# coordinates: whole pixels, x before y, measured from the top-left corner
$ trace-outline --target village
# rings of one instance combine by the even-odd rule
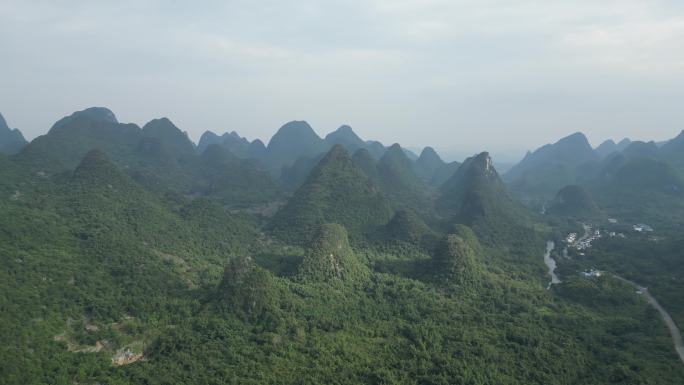
[[[584,250],[590,248],[593,241],[602,237],[600,230],[598,228],[594,230],[592,225],[583,223],[582,225],[584,229],[584,235],[578,239],[578,234],[573,232],[567,235],[565,239],[566,244],[570,247],[572,247],[578,250]],[[580,255],[584,255],[581,252]]]
[[[611,231],[603,232],[597,227],[595,228],[593,224],[582,223],[583,230],[584,234],[578,238],[578,233],[574,232],[569,233],[565,238],[566,247],[563,251],[563,256],[568,259],[568,248],[572,248],[578,251],[578,255],[584,256],[587,249],[591,248],[593,242],[607,234],[608,237],[628,238],[623,232]],[[581,272],[580,275],[586,278],[598,278],[604,275],[604,272],[595,268],[591,268]],[[632,226],[632,231],[639,233],[650,233],[654,231],[652,227],[643,223],[639,223]],[[610,225],[614,225],[618,223],[617,219],[609,218],[608,221]]]
[[[605,234],[597,227],[595,230],[593,225],[582,223],[582,226],[584,230],[584,234],[579,239],[577,233],[573,232],[569,233],[564,239],[567,246],[577,250],[582,251],[590,248],[593,241],[601,238]],[[654,232],[652,227],[643,223],[639,223],[632,226],[632,230],[638,233],[650,233]],[[624,232],[609,231],[604,233],[611,237],[627,238]],[[617,219],[609,218],[608,221],[611,224],[616,224],[618,223]],[[585,255],[581,251],[580,255]]]

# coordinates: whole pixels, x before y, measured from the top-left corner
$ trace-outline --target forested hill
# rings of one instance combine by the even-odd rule
[[[569,214],[604,215],[607,186],[632,186],[630,191],[645,191],[677,201],[680,187],[674,151],[653,159],[627,155],[594,159],[603,166],[592,181],[563,189],[555,198],[551,215],[541,215],[520,203],[519,192],[503,182],[486,151],[460,162],[445,162],[431,147],[416,156],[398,144],[389,146],[361,139],[348,125],[321,138],[306,121],[293,121],[282,126],[266,145],[232,131],[228,134],[205,133],[197,146],[168,118],[157,118],[141,127],[120,122],[108,108],[90,108],[59,119],[45,134],[0,157],[0,381],[2,384],[679,384],[684,376],[660,317],[630,287],[608,275],[595,280],[582,278],[569,264],[563,264],[562,283],[546,290],[549,278],[542,257],[547,239],[559,241],[579,219]],[[540,166],[546,149],[529,161],[529,175],[546,175]],[[670,237],[658,249],[658,258],[676,266],[676,258],[669,258]],[[638,190],[628,171],[652,183],[653,189]],[[668,304],[679,304],[674,295],[665,298]],[[581,257],[565,263],[583,263]]]

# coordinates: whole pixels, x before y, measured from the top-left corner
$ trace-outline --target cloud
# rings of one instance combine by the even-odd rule
[[[678,48],[684,40],[684,17],[669,17],[664,19],[631,21],[612,25],[593,25],[580,28],[565,35],[562,42],[578,51],[587,55],[600,64],[617,68],[650,72],[661,71],[684,73],[684,50]]]
[[[680,49],[684,36],[684,3],[664,0],[518,0],[315,0],[211,1],[196,3],[155,0],[89,1],[79,0],[39,1],[6,0],[0,3],[0,40],[3,70],[0,74],[0,104],[3,114],[30,137],[43,133],[55,119],[76,109],[95,104],[111,106],[121,118],[141,123],[160,115],[170,115],[196,138],[204,129],[237,129],[244,135],[266,139],[282,122],[293,119],[307,119],[324,131],[349,122],[369,137],[416,146],[441,143],[471,150],[509,147],[523,150],[577,130],[586,130],[593,138],[636,136],[647,126],[661,138],[679,132],[684,115],[675,101],[684,97],[684,51]]]

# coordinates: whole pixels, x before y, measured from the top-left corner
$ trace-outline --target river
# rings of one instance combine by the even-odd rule
[[[551,253],[555,247],[555,243],[552,241],[547,241],[545,254],[544,255],[544,261],[548,269],[551,280],[547,286],[547,289],[550,289],[551,285],[561,283],[560,279],[558,277],[555,273],[556,267],[557,267],[556,262],[552,257],[551,259]]]

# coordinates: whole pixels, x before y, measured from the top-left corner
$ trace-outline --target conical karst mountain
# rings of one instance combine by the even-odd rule
[[[446,218],[447,222],[464,224],[472,228],[483,241],[491,242],[508,239],[511,231],[521,229],[528,219],[526,212],[522,205],[512,199],[494,167],[489,153],[483,152],[466,160],[454,175],[440,187],[441,196],[438,201],[438,207]]]
[[[629,138],[623,138],[619,143],[615,143],[613,140],[609,139],[601,143],[595,150],[595,151],[600,158],[605,158],[610,155],[616,152],[621,152],[627,148],[632,142]]]
[[[75,169],[72,176],[72,180],[81,183],[86,183],[98,187],[105,187],[112,188],[133,182],[110,161],[105,153],[99,150],[90,150],[83,158],[80,163]]]
[[[612,177],[603,180],[609,181],[612,186],[609,190],[622,190],[624,194],[630,193],[635,194],[651,191],[681,196],[684,192],[684,180],[674,167],[667,163],[659,160],[644,158],[634,158],[625,160],[623,165],[613,172]]]
[[[191,155],[195,153],[194,145],[187,135],[177,127],[167,118],[162,118],[158,119],[155,119],[147,123],[142,129],[142,133],[144,137],[157,139],[164,148],[171,154],[178,158]]]
[[[264,157],[266,153],[266,147],[263,142],[259,139],[254,139],[249,145],[246,152],[247,158],[254,159],[260,159]]]
[[[659,148],[654,141],[647,142],[639,141],[632,141],[622,152],[622,154],[629,158],[646,158],[655,159],[659,157]]]
[[[326,154],[322,153],[317,156],[312,158],[310,157],[300,157],[290,166],[283,166],[279,180],[281,185],[285,191],[295,191],[305,182],[311,172]]]
[[[446,164],[432,147],[425,147],[418,158],[415,163],[415,169],[417,174],[426,181],[431,181],[435,174],[438,170],[446,165]]]
[[[17,156],[17,160],[37,170],[48,172],[62,171],[76,167],[88,151],[98,149],[106,153],[110,160],[120,165],[130,165],[135,157],[134,153],[139,141],[143,138],[142,131],[137,125],[118,123],[113,113],[107,109],[98,107],[76,112],[58,121],[46,135],[39,136],[26,146]]]
[[[353,131],[351,127],[347,125],[342,125],[344,126],[339,127],[336,131],[332,132],[325,137],[325,143],[330,147],[339,144],[345,147],[349,153],[353,153],[357,150],[366,146],[366,143]]]
[[[303,281],[328,282],[362,281],[368,274],[368,270],[356,257],[349,243],[347,231],[343,226],[333,223],[327,223],[321,225],[316,231],[299,268],[298,275]]]
[[[457,225],[453,233],[445,235],[437,246],[433,258],[433,271],[437,281],[446,286],[463,290],[467,290],[476,288],[482,279],[482,269],[477,260],[477,253],[481,248],[474,233],[467,226]]]
[[[235,130],[227,134],[224,134],[222,145],[234,154],[240,158],[247,158],[247,153],[250,143],[246,138],[240,136]]]
[[[668,141],[661,146],[661,151],[663,155],[667,155],[679,152],[684,149],[684,129],[676,137]]]
[[[526,194],[544,196],[553,196],[561,188],[566,185],[573,184],[577,178],[577,167],[585,163],[599,161],[599,155],[593,150],[584,134],[578,132],[559,140],[553,144],[548,144],[531,153],[528,153],[522,161],[510,169],[505,175],[505,179],[515,191]]]
[[[292,121],[282,126],[271,139],[268,144],[266,154],[266,160],[268,165],[273,169],[279,171],[282,166],[288,166],[292,164],[300,157],[314,157],[325,151],[325,142],[315,132],[307,122],[303,121]]]
[[[442,196],[440,202],[441,207],[452,212],[457,212],[461,207],[464,199],[472,190],[479,190],[491,192],[497,194],[506,194],[504,185],[495,169],[491,158],[488,152],[483,152],[465,160],[459,168],[440,188]]]
[[[367,141],[366,143],[366,147],[372,156],[376,159],[380,159],[384,154],[386,150],[385,146],[381,143],[377,141]]]
[[[667,161],[675,166],[680,172],[684,173],[684,129],[680,134],[666,143],[662,145],[659,152],[661,158]]]
[[[234,155],[240,158],[247,159],[255,159],[262,158],[266,152],[266,148],[262,141],[257,139],[250,143],[246,138],[242,137],[235,131],[229,133],[225,133],[220,136],[210,131],[206,131],[202,135],[197,146],[197,152],[201,154],[212,144],[220,145],[226,148]]]
[[[156,195],[143,188],[111,162],[104,152],[97,150],[90,150],[59,189],[58,201],[63,210],[62,215],[69,218],[78,218],[79,237],[84,240],[91,240],[99,242],[109,242],[112,233],[129,243],[132,238],[138,239],[143,238],[151,245],[166,242],[165,237],[176,222],[174,216],[165,208]]]
[[[203,151],[199,157],[202,167],[210,171],[219,171],[226,164],[238,161],[238,158],[231,152],[219,144],[211,144]]]
[[[214,144],[221,145],[223,138],[211,131],[205,131],[201,136],[197,145],[197,152],[201,154],[205,151],[208,146]]]
[[[608,139],[603,142],[597,147],[595,148],[595,152],[602,158],[604,158],[614,152],[618,151],[618,147],[617,145],[612,139]]]
[[[159,118],[149,122],[141,129],[141,137],[134,147],[134,152],[130,159],[114,159],[118,165],[126,170],[139,183],[149,189],[162,190],[169,188],[173,190],[187,192],[192,189],[195,182],[191,166],[197,155],[194,145],[185,132],[182,131],[167,118]],[[110,154],[111,149],[106,152]]]
[[[598,208],[592,197],[582,186],[574,185],[569,185],[561,189],[553,200],[549,205],[547,212],[553,215],[578,218],[587,218],[597,214]]]
[[[193,166],[192,173],[201,177],[203,182],[196,192],[218,200],[226,205],[239,207],[254,204],[264,203],[279,197],[279,190],[268,172],[257,167],[248,160],[240,159],[225,147],[217,144],[212,144],[205,149]]]
[[[412,161],[406,155],[400,145],[395,143],[387,149],[387,150],[377,163],[377,168],[380,181],[382,185],[388,192],[393,191],[398,192],[409,189],[413,189],[422,184],[414,170]]]
[[[352,239],[360,239],[388,222],[392,213],[389,201],[376,185],[353,163],[346,150],[339,144],[332,148],[312,171],[306,181],[295,193],[285,206],[279,210],[269,227],[276,236],[295,244],[303,244],[309,241],[311,236],[322,223],[339,223],[347,229]]]
[[[632,218],[636,221],[643,221],[647,223],[670,222],[679,215],[673,213],[681,212],[684,208],[682,204],[682,197],[684,193],[684,180],[676,167],[671,162],[645,157],[629,157],[621,153],[616,153],[605,160],[602,164],[602,168],[595,177],[582,183],[603,211],[624,218]]]
[[[5,120],[3,116],[0,113],[0,154],[12,155],[20,151],[27,143],[21,132],[17,129],[10,129]]]
[[[377,171],[377,183],[382,188],[383,192],[389,196],[394,206],[400,208],[410,209],[422,214],[429,209],[432,205],[429,201],[427,186],[415,172],[413,163],[407,156],[399,144],[395,144],[390,146],[382,157],[377,163],[376,167]]]
[[[632,142],[631,139],[627,138],[623,138],[620,142],[617,143],[617,147],[618,151],[622,151]]]
[[[192,239],[202,240],[192,246],[203,250],[204,255],[220,255],[227,248],[234,250],[246,250],[246,244],[257,234],[240,219],[227,215],[224,205],[218,200],[199,198],[188,201],[181,199],[174,202],[179,206],[171,210],[163,195],[142,186],[117,167],[103,151],[93,150],[88,152],[74,171],[58,181],[55,198],[61,214],[67,218],[76,218],[79,239],[97,241],[94,245],[100,251],[108,241],[120,242],[117,247],[135,245],[148,253],[150,248],[183,254],[182,248]]]
[[[415,244],[421,242],[425,236],[429,235],[433,232],[420,217],[416,213],[411,210],[398,210],[385,227],[385,234],[388,239],[397,240]]]
[[[366,174],[370,179],[375,180],[378,178],[377,161],[371,154],[369,150],[365,148],[361,148],[355,152],[352,157],[354,164]]]
[[[250,257],[238,256],[230,259],[226,266],[220,283],[218,287],[216,298],[219,306],[230,312],[237,312],[243,319],[254,319],[262,316],[266,313],[275,311],[276,307],[278,291],[272,274],[255,264]]]
[[[429,182],[433,186],[438,187],[444,184],[447,180],[453,176],[460,167],[461,163],[457,161],[452,162],[448,163],[436,170]]]
[[[106,107],[91,107],[83,110],[74,112],[70,115],[59,120],[52,126],[51,130],[58,130],[72,122],[73,120],[84,117],[91,121],[105,123],[119,123],[114,113]]]

